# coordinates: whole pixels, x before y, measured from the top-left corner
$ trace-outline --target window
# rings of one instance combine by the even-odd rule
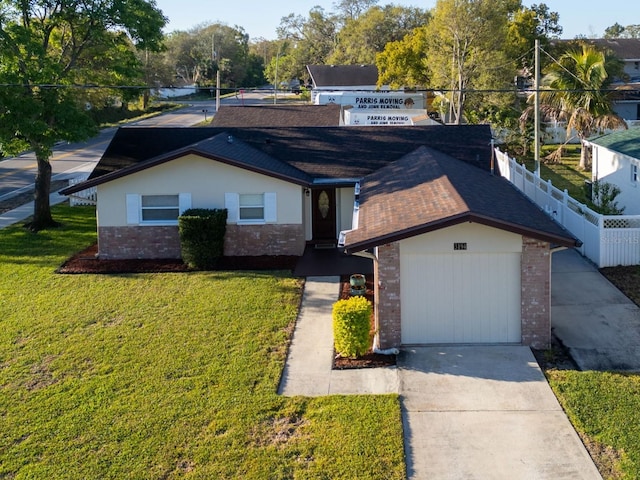
[[[142,225],[146,224],[155,225],[177,225],[177,221],[180,214],[191,207],[191,193],[181,193],[178,194],[142,195],[136,194],[126,194],[126,212],[127,224],[132,225]]]
[[[179,195],[141,195],[141,218],[142,222],[155,221],[160,221],[164,222],[169,221],[177,221],[179,214]]]
[[[231,193],[227,192],[225,195],[225,207],[228,212],[228,223],[247,224],[277,223],[277,198],[276,193],[272,192],[258,193]]]
[[[631,169],[631,182],[635,184],[638,182],[638,165],[632,162],[630,167]]]
[[[239,221],[264,221],[264,194],[239,194]]]

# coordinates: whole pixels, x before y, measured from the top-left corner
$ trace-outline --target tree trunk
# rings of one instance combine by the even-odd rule
[[[591,160],[589,157],[587,149],[582,138],[580,138],[581,149],[580,152],[579,170],[585,171],[591,168]]]
[[[34,212],[32,221],[24,225],[30,230],[36,232],[44,229],[58,226],[59,224],[53,220],[51,213],[50,202],[49,198],[51,185],[52,168],[49,159],[36,153],[37,164],[38,168],[35,181],[34,204]]]

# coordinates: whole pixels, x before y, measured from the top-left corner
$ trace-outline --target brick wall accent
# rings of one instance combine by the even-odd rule
[[[292,224],[285,225],[281,224],[268,224],[264,225],[227,225],[225,239],[224,252],[225,256],[288,255],[299,256],[303,254],[305,246],[304,230],[302,225]]]
[[[550,297],[551,257],[549,243],[529,238],[523,236],[523,244],[521,266],[521,306],[522,344],[538,349],[544,349],[549,348],[551,339],[551,301]]]
[[[378,261],[375,267],[375,296],[377,300],[377,308],[380,348],[385,349],[401,346],[401,312],[400,289],[400,247],[398,242],[389,244],[378,247]]]
[[[128,259],[181,258],[181,253],[178,226],[125,226],[123,227],[98,227],[98,243],[99,257],[103,259]],[[303,225],[227,225],[225,239],[224,256],[290,255],[301,256],[305,246]]]
[[[142,259],[165,258],[181,258],[181,253],[178,226],[124,226],[122,227],[98,227],[98,254],[101,259]]]

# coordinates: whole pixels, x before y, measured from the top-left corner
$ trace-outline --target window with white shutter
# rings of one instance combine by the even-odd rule
[[[225,193],[225,207],[228,212],[228,223],[251,224],[276,223],[277,219],[277,197],[275,192],[267,192],[265,193]]]

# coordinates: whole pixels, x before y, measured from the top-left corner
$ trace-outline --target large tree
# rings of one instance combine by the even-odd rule
[[[640,38],[640,24],[626,25],[628,26],[624,27],[618,23],[615,24],[605,29],[604,38],[610,39],[625,38]]]
[[[379,72],[378,81],[378,86],[389,85],[393,88],[400,88],[404,86],[416,87],[427,87],[429,83],[429,75],[426,52],[429,41],[426,27],[418,27],[399,41],[387,43],[383,52],[376,54],[376,64]]]
[[[279,53],[290,57],[284,61],[290,67],[289,78],[300,78],[307,77],[306,65],[326,64],[337,43],[337,36],[340,20],[335,14],[325,12],[321,7],[316,6],[310,10],[307,18],[292,14],[282,18],[278,31],[279,40],[272,43],[272,47],[270,51],[270,60],[264,63],[268,70],[266,74],[267,78],[272,77],[275,60]],[[287,46],[293,47],[284,51]]]
[[[612,79],[623,71],[623,62],[616,57],[591,45],[584,44],[579,47],[570,48],[545,70],[545,74],[541,81],[540,102],[540,111],[543,116],[561,121],[566,121],[568,141],[573,131],[583,140],[593,134],[607,129],[626,128],[626,122],[612,110],[612,94],[616,91],[611,88]],[[581,150],[580,169],[587,169],[589,165],[584,149]],[[525,122],[533,113],[533,107],[529,107],[523,114],[521,121]]]
[[[426,31],[429,41],[426,55],[433,87],[446,91],[449,110],[448,118],[451,123],[462,123],[471,90],[499,90],[508,87],[512,82],[514,66],[504,49],[507,35],[509,18],[520,8],[520,0],[438,0]],[[498,97],[487,100],[487,95],[476,94],[473,99],[475,103],[475,108],[479,108],[488,101],[494,102],[505,101]]]
[[[187,31],[174,31],[168,35],[165,42],[166,48],[162,55],[164,63],[173,73],[175,79],[188,84],[211,85],[215,84],[216,74],[220,72],[222,85],[226,87],[236,87],[255,84],[260,79],[261,63],[262,56],[255,52],[251,52],[249,46],[249,38],[243,28],[237,26],[233,27],[220,23],[199,25]]]
[[[376,54],[382,52],[388,43],[401,40],[415,29],[426,24],[429,19],[428,12],[419,8],[393,5],[387,5],[383,7],[374,6],[353,20],[348,20],[338,34],[338,41],[335,49],[328,59],[329,63],[342,64],[374,64],[376,60]]]
[[[77,141],[88,137],[97,130],[86,111],[88,89],[75,87],[94,85],[106,86],[127,85],[131,79],[141,77],[133,46],[154,51],[159,48],[166,19],[152,0],[95,0],[88,2],[73,0],[0,0],[0,85],[0,149],[11,155],[29,148],[35,152],[38,170],[35,181],[35,203],[33,220],[28,226],[34,231],[57,225],[51,215],[49,200],[51,173],[50,158],[54,144],[60,140]]]

